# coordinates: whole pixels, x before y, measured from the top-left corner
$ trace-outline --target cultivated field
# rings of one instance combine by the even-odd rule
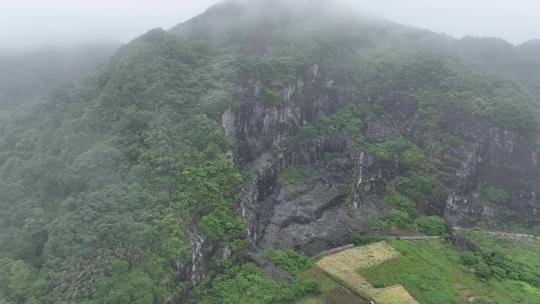
[[[378,304],[418,304],[406,290],[400,285],[396,285],[385,288],[375,288],[357,273],[358,270],[380,264],[388,260],[399,257],[399,252],[385,242],[380,242],[372,244],[349,249],[324,257],[315,264],[334,279],[348,288],[355,293],[373,301]]]
[[[471,267],[461,263],[461,253],[450,244],[438,240],[428,241],[413,241],[395,240],[388,243],[401,253],[400,257],[375,266],[361,269],[359,275],[375,286],[393,286],[397,284],[404,286],[407,290],[419,303],[426,304],[502,303],[507,304],[540,304],[540,289],[520,281],[505,279],[493,278],[487,281],[479,278],[471,271]],[[484,250],[499,250],[516,260],[536,270],[540,269],[540,241],[536,245],[530,240],[516,240],[497,237],[483,233],[470,232],[466,235]]]
[[[316,266],[303,274],[308,278],[319,285],[321,291],[320,295],[305,298],[296,302],[296,304],[369,304],[369,302],[358,296],[342,285],[333,279],[320,268]]]

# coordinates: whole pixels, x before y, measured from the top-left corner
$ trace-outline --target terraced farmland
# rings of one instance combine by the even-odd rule
[[[388,260],[399,257],[399,252],[385,242],[379,242],[373,244],[349,249],[327,256],[318,261],[316,265],[324,271],[331,277],[345,286],[355,293],[363,297],[374,301],[378,304],[418,304],[410,294],[400,285],[396,285],[385,288],[375,288],[357,273],[358,270],[380,264]]]
[[[296,304],[369,304],[369,302],[354,294],[348,289],[330,277],[322,270],[318,267],[314,267],[303,275],[317,283],[321,289],[321,295],[309,297],[296,302]]]
[[[493,278],[489,280],[482,280],[472,271],[470,266],[461,264],[461,254],[453,245],[438,240],[428,241],[413,241],[395,240],[388,243],[401,253],[400,257],[375,266],[361,269],[359,275],[375,286],[391,286],[398,284],[405,286],[407,290],[415,299],[423,304],[453,304],[476,303],[509,304],[540,304],[540,289],[524,282],[509,279]],[[483,251],[494,250],[499,250],[506,253],[514,259],[538,271],[540,264],[538,257],[540,243],[535,245],[533,241],[508,239],[483,233],[471,232],[467,234]]]

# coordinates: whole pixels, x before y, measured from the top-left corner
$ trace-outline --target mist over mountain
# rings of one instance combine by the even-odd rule
[[[11,106],[31,101],[40,95],[45,94],[55,87],[70,81],[78,81],[96,69],[99,65],[108,63],[109,59],[121,44],[116,42],[105,42],[101,43],[89,44],[76,46],[56,47],[46,47],[30,52],[0,56],[0,105],[5,106]]]
[[[538,257],[540,225],[540,45],[536,39],[516,46],[498,38],[452,37],[365,14],[327,0],[237,1],[220,2],[197,16],[167,30],[153,29],[122,46],[102,45],[39,52],[0,60],[0,285],[0,304],[69,303],[99,304],[268,303],[513,303],[536,304],[540,302],[540,261]]]

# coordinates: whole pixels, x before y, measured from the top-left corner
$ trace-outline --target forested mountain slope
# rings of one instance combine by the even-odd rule
[[[273,249],[292,249],[309,254],[349,242],[354,232],[382,232],[425,219],[424,215],[438,215],[454,226],[494,226],[510,222],[534,227],[540,223],[538,198],[540,105],[534,91],[537,78],[510,65],[493,72],[473,54],[455,55],[456,48],[466,49],[460,41],[342,10],[327,1],[301,2],[291,8],[287,1],[257,1],[250,4],[231,1],[216,5],[203,14],[168,31],[152,30],[119,49],[108,65],[79,83],[66,85],[49,93],[39,104],[1,113],[0,139],[0,303],[282,303],[316,289],[297,273],[311,265],[307,259],[289,251],[266,251]],[[519,60],[538,59],[532,44]],[[425,48],[426,36],[441,42],[437,48]]]

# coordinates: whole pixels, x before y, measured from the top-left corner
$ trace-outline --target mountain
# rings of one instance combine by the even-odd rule
[[[57,86],[70,81],[78,81],[97,68],[100,64],[106,64],[110,56],[119,48],[120,44],[112,42],[102,42],[78,46],[62,47],[47,47],[30,52],[0,57],[0,103],[3,107],[16,105],[32,101],[41,95],[45,94]]]
[[[497,39],[466,38],[459,40],[346,10],[328,1],[228,1],[209,8],[206,12],[167,31],[154,29],[118,49],[108,65],[93,72],[84,81],[61,86],[47,93],[39,104],[0,112],[0,303],[287,303],[318,290],[316,286],[299,273],[313,264],[304,256],[349,243],[356,233],[383,235],[404,232],[439,233],[451,240],[464,238],[454,226],[493,229],[538,229],[540,203],[536,193],[540,180],[539,148],[540,106],[537,90],[537,42],[514,46]],[[531,299],[538,299],[537,272],[521,279]]]

